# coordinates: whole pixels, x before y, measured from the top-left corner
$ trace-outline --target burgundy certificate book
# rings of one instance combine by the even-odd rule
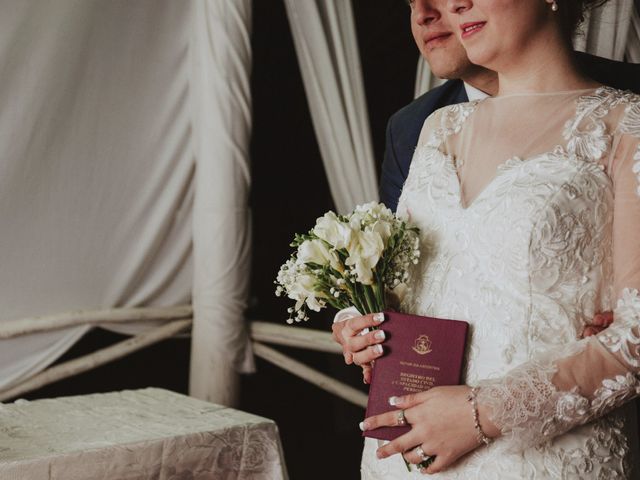
[[[386,353],[374,363],[366,413],[367,417],[398,409],[388,404],[389,397],[424,391],[434,386],[455,385],[460,384],[468,329],[468,323],[463,321],[442,319],[384,311],[385,320],[380,327],[386,333],[386,340],[382,343]],[[363,436],[385,440],[391,440],[409,431],[409,426],[403,427],[384,427],[364,432]]]

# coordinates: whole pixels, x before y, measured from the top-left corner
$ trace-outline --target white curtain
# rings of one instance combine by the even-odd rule
[[[631,24],[629,28],[629,32],[626,53],[627,60],[634,63],[640,63],[640,7],[637,6],[632,13],[631,20]]]
[[[192,336],[190,395],[217,403],[229,405],[237,401],[237,371],[253,371],[253,360],[243,317],[247,299],[250,268],[250,221],[248,203],[250,179],[248,146],[251,121],[249,74],[251,59],[250,38],[251,0],[208,0],[196,2],[193,17],[192,57],[193,65],[193,89],[199,94],[192,96],[195,123],[193,127],[196,162],[196,192],[194,212],[194,289],[193,293],[194,323]]]
[[[241,329],[242,288],[230,295],[228,289],[247,276],[246,222],[239,219],[249,175],[237,175],[229,164],[240,165],[247,134],[225,135],[209,128],[247,129],[247,105],[222,100],[217,61],[238,62],[237,70],[224,67],[230,91],[246,93],[246,59],[237,58],[219,23],[203,25],[214,19],[196,14],[215,5],[230,4],[229,0],[198,0],[179,2],[171,0],[63,0],[52,2],[13,0],[0,4],[0,226],[0,321],[80,309],[189,303],[194,288],[197,342],[192,373],[192,390],[203,397],[213,390],[207,378],[216,367],[202,349],[205,336],[239,368],[250,369],[250,356],[245,355],[246,340],[238,332],[226,346],[219,343]],[[0,389],[10,386],[51,364],[88,330],[82,327],[0,341]],[[224,124],[210,120],[218,109],[226,114]],[[133,325],[119,329],[132,334],[147,327]],[[231,7],[225,11],[232,26],[237,12]],[[215,54],[201,56],[205,43]],[[223,202],[222,182],[230,198]],[[195,235],[195,269],[191,246]],[[219,281],[222,274],[227,274],[224,285]],[[217,276],[203,278],[214,270]],[[192,215],[195,193],[196,213]]]
[[[378,199],[374,159],[358,48],[352,9],[351,0],[285,0],[286,7],[315,130],[333,198],[339,213],[348,213],[358,204]]]
[[[584,34],[576,37],[574,44],[576,49],[590,53],[598,56],[620,61],[624,59],[627,48],[632,15],[634,8],[633,0],[614,0],[607,3],[589,12],[581,29]]]

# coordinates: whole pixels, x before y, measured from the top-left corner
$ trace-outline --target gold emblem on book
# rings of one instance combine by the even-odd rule
[[[421,355],[424,355],[432,351],[431,347],[432,345],[431,341],[427,335],[423,334],[417,337],[412,348],[415,352]]]

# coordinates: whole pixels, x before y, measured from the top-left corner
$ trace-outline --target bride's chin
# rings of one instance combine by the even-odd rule
[[[466,50],[468,59],[471,63],[491,70],[495,70],[495,61],[496,55],[490,52],[485,49],[480,48],[473,46],[475,47],[470,47]]]

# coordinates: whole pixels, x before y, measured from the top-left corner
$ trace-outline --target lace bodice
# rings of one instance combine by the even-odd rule
[[[530,458],[529,468],[539,468],[559,478],[629,478],[631,424],[617,408],[640,394],[640,242],[640,96],[604,87],[580,91],[503,96],[439,109],[427,119],[397,209],[421,228],[423,251],[416,284],[402,307],[413,313],[469,320],[472,330],[466,376],[467,384],[480,385],[479,403],[488,406],[503,435],[496,448]],[[582,330],[598,311],[614,310],[614,324],[599,335],[580,340]]]

